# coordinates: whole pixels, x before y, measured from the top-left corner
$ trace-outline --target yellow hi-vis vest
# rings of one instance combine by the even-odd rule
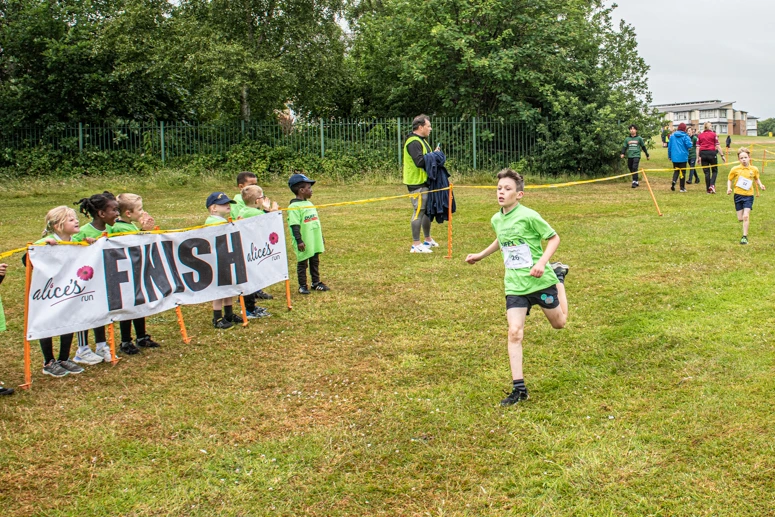
[[[407,149],[408,145],[412,142],[419,141],[423,147],[423,155],[432,152],[429,144],[423,139],[416,135],[411,135],[406,141],[403,148],[403,182],[407,185],[419,185],[425,183],[427,180],[427,174],[424,169],[416,166]]]

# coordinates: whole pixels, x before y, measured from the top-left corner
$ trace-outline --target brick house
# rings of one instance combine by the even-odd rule
[[[734,102],[725,102],[718,100],[703,101],[657,105],[651,106],[660,112],[668,123],[671,131],[681,123],[692,125],[701,130],[705,122],[710,122],[715,132],[721,134],[746,135],[756,134],[756,117],[748,117],[748,112],[733,109]]]

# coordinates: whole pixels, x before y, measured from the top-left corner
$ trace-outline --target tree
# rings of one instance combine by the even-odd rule
[[[767,119],[759,120],[757,125],[758,131],[758,136],[768,136],[770,132],[775,133],[775,118],[769,118]]]

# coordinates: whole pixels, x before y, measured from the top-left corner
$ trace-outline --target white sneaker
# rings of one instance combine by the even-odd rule
[[[412,246],[410,250],[410,253],[430,253],[434,252],[430,249],[430,246],[420,245],[417,246],[413,245]]]
[[[103,357],[99,355],[94,353],[91,349],[86,349],[83,351],[77,351],[75,356],[72,361],[80,364],[93,365],[103,362]]]
[[[435,247],[439,247],[439,245],[435,240],[431,239],[431,241],[425,241],[423,242],[423,246],[430,248]]]
[[[110,348],[106,346],[107,347],[98,348],[96,351],[95,355],[96,355],[101,358],[101,361],[108,362],[112,362],[112,356],[111,358]]]

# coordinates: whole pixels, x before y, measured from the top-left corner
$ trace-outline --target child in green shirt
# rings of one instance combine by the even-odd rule
[[[242,190],[247,187],[257,185],[257,177],[254,173],[247,171],[238,173],[236,181],[240,192],[234,196],[235,205],[232,205],[231,212],[232,220],[237,220],[242,214],[245,208],[245,203],[243,199]],[[262,290],[259,290],[254,294],[256,299],[263,299],[268,300],[274,297],[270,294],[266,293]]]
[[[644,151],[648,160],[650,159],[648,151],[643,138],[637,135],[638,129],[636,125],[633,124],[629,126],[630,136],[625,139],[620,157],[628,159],[628,168],[632,175],[632,188],[637,188],[639,185],[639,177],[638,173],[641,154],[641,150]]]
[[[524,191],[524,179],[512,169],[503,169],[497,176],[498,180],[497,195],[501,210],[492,217],[491,223],[497,237],[493,243],[478,254],[469,254],[465,260],[470,264],[474,264],[498,250],[502,251],[505,268],[506,311],[508,324],[508,350],[513,382],[512,393],[500,402],[502,406],[508,406],[529,399],[523,376],[523,354],[522,343],[526,318],[532,305],[539,304],[553,328],[562,330],[567,322],[568,308],[564,279],[569,270],[568,266],[558,262],[550,264],[551,270],[544,269],[559,245],[560,239],[556,232],[544,221],[538,213],[520,204]],[[547,240],[546,251],[542,249],[541,240]]]
[[[105,191],[101,194],[95,194],[88,198],[83,198],[75,203],[80,208],[80,212],[92,219],[90,223],[80,228],[79,232],[71,238],[73,242],[80,242],[89,239],[99,239],[105,233],[110,233],[119,215],[118,204],[114,196],[109,191]],[[109,347],[106,342],[105,327],[93,328],[96,344],[95,353],[103,358],[104,362],[112,362],[112,356]],[[82,331],[77,333],[78,343],[78,349],[76,353],[76,359],[85,356],[89,358],[88,331]]]
[[[318,291],[327,291],[331,289],[320,280],[319,271],[319,255],[325,251],[323,235],[317,211],[309,200],[312,196],[312,186],[315,182],[303,174],[293,174],[289,179],[288,185],[296,197],[290,201],[288,212],[288,223],[292,233],[292,241],[297,260],[297,275],[299,283],[299,294],[310,294],[307,282],[307,267],[309,266],[312,282],[312,289]]]
[[[123,193],[116,198],[120,215],[111,228],[110,235],[124,233],[136,232],[140,230],[152,230],[155,226],[155,221],[143,208],[143,202],[140,196],[130,193]],[[161,346],[153,340],[146,330],[146,322],[144,317],[131,320],[123,320],[119,322],[121,337],[120,350],[130,356],[141,352],[139,347],[154,348]],[[136,343],[132,339],[132,326],[134,326],[136,337]]]
[[[206,208],[208,209],[209,215],[205,222],[205,225],[212,225],[226,223],[230,217],[231,206],[237,203],[232,200],[223,192],[213,192],[208,197],[206,201]],[[217,329],[229,329],[233,327],[235,323],[242,325],[243,321],[241,317],[233,313],[233,299],[229,297],[213,301],[213,326]]]

